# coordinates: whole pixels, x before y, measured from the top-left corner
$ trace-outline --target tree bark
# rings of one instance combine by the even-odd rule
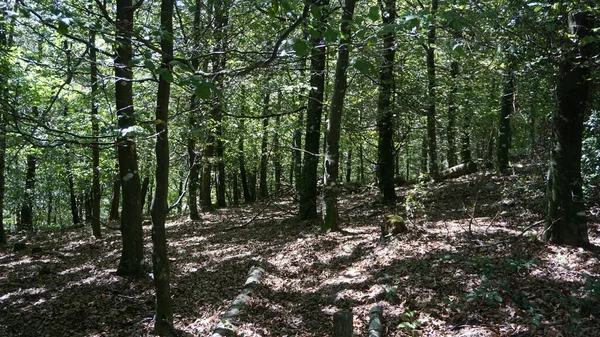
[[[119,211],[120,203],[120,198],[121,186],[120,182],[119,173],[117,173],[114,180],[113,185],[113,192],[111,200],[111,206],[109,220],[116,220],[120,219]],[[118,164],[117,167],[118,169]]]
[[[326,47],[322,43],[323,32],[325,31],[326,19],[325,7],[329,4],[329,0],[311,0],[312,12],[320,12],[319,16],[314,15],[312,25],[316,32],[311,39],[310,85],[310,89],[307,107],[304,160],[302,174],[302,180],[300,194],[299,214],[298,215],[300,219],[317,219],[317,174],[319,159],[319,148],[321,128],[321,116],[322,116],[325,81]]]
[[[275,189],[275,193],[279,194],[281,190],[282,165],[281,164],[281,153],[280,149],[279,130],[281,125],[279,116],[277,116],[275,123],[275,130],[273,138],[273,165],[274,169]],[[279,104],[278,104],[281,112],[281,93],[280,91],[278,100]]]
[[[200,167],[200,159],[196,145],[197,136],[196,132],[198,127],[196,117],[199,112],[199,99],[194,93],[190,100],[190,110],[188,118],[188,127],[189,129],[187,141],[188,163],[189,168],[188,193],[188,204],[191,220],[199,220],[200,218],[198,207],[198,182]],[[192,14],[194,18],[193,23],[194,32],[195,36],[200,36],[200,24],[201,4],[201,0],[195,0],[195,8]],[[199,62],[198,58],[194,57],[191,64],[196,71],[199,66]],[[201,41],[197,38],[193,40],[196,48],[200,48]],[[195,52],[193,56],[197,56]]]
[[[81,221],[77,204],[77,200],[74,189],[74,183],[73,174],[69,158],[68,160],[67,158],[66,167],[67,165],[68,185],[70,200],[70,206],[73,224],[76,225],[80,223]]]
[[[511,145],[511,127],[510,118],[514,111],[515,87],[514,67],[512,57],[512,56],[506,56],[507,62],[506,61],[507,67],[503,75],[504,78],[503,91],[501,99],[501,103],[497,154],[497,167],[499,172],[503,172],[507,170],[509,166],[509,152]]]
[[[579,43],[568,46],[569,50],[563,58],[559,68],[556,91],[556,105],[553,115],[552,138],[553,143],[548,178],[548,221],[545,234],[547,241],[554,243],[585,247],[589,245],[588,230],[582,183],[581,168],[582,142],[585,116],[592,93],[590,57],[596,52],[596,43],[581,44],[581,40],[593,34],[594,22],[593,16],[586,12],[575,12],[569,14],[569,33],[577,36]]]
[[[154,197],[151,208],[153,251],[152,257],[153,265],[154,282],[156,294],[156,304],[154,333],[161,336],[169,335],[173,322],[173,309],[170,291],[170,265],[168,257],[165,224],[168,210],[169,172],[169,153],[168,130],[170,87],[170,82],[161,74],[159,81],[155,119],[156,141],[155,148],[156,164],[155,177],[156,185]],[[164,30],[161,41],[161,49],[164,53],[161,62],[161,68],[165,73],[172,70],[169,64],[173,54],[173,24],[172,20],[174,0],[161,0],[161,29]]]
[[[223,127],[221,123],[217,127],[217,159],[218,157],[217,166],[217,170],[218,174],[217,179],[217,207],[226,207],[226,178],[224,156],[224,144],[222,138],[223,137],[222,132]]]
[[[247,174],[245,162],[244,147],[244,139],[243,135],[245,131],[244,124],[244,119],[241,119],[239,127],[238,152],[238,157],[240,172],[242,188],[243,192],[244,200],[247,203],[254,201],[250,192]],[[242,109],[243,112],[246,109]]]
[[[33,230],[33,198],[35,183],[36,159],[35,155],[27,155],[27,165],[26,178],[25,189],[23,192],[23,199],[21,208],[20,225],[21,230]]]
[[[429,171],[429,175],[433,180],[437,180],[439,177],[439,169],[437,155],[436,117],[436,77],[435,54],[436,32],[436,18],[439,2],[438,0],[432,0],[430,8],[431,21],[428,28],[426,53],[427,65],[428,89],[427,133],[428,137]]]
[[[457,61],[453,61],[451,64],[450,74],[451,80],[451,87],[448,96],[448,123],[446,132],[447,140],[447,155],[448,167],[455,167],[458,163],[456,140],[456,122],[458,110],[458,107],[456,103],[456,95],[458,91],[458,83],[457,79],[459,74],[459,65]]]
[[[96,33],[94,29],[90,29],[89,33],[90,55],[90,67],[91,97],[91,107],[92,133],[96,140],[91,144],[92,154],[92,174],[91,201],[92,205],[91,210],[91,225],[93,234],[95,238],[101,238],[100,212],[101,202],[100,175],[100,164],[99,131],[99,120],[98,103],[96,98],[98,91],[98,71],[95,41]]]
[[[267,175],[268,153],[267,141],[268,137],[268,118],[264,118],[263,121],[262,137],[261,144],[261,152],[259,174],[259,199],[267,199],[268,197]],[[264,115],[269,115],[270,111],[270,93],[266,93],[264,97],[263,104],[263,111]]]
[[[292,152],[292,160],[293,166],[292,168],[294,180],[295,193],[294,198],[299,200],[299,193],[302,187],[301,183],[302,181],[302,134],[301,127],[304,122],[304,113],[301,111],[296,121],[295,126],[293,137]]]
[[[377,109],[378,145],[378,174],[379,198],[383,204],[392,204],[396,202],[396,197],[394,183],[394,148],[393,105],[392,103],[394,80],[395,37],[392,29],[388,29],[383,35],[383,62],[380,68],[379,79],[380,79]],[[384,26],[389,26],[394,24],[396,16],[396,5],[395,0],[378,0],[379,4]]]
[[[141,208],[143,213],[145,202],[146,204],[146,198],[148,191],[150,180],[150,178],[149,177],[145,177],[142,183],[141,188]]]
[[[338,185],[339,181],[339,144],[342,118],[347,86],[347,70],[349,63],[349,46],[351,42],[351,31],[350,22],[352,22],[356,1],[354,0],[346,0],[342,12],[342,18],[340,28],[340,33],[341,37],[336,65],[334,85],[330,111],[328,117],[328,123],[326,137],[324,184],[324,200],[325,204],[322,227],[322,231],[338,231],[340,228],[339,224],[338,203],[337,199],[339,192]]]
[[[138,159],[133,129],[136,124],[133,105],[133,93],[132,86],[133,72],[131,66],[131,62],[133,54],[132,45],[132,39],[134,23],[134,12],[136,8],[130,0],[116,0],[117,14],[117,41],[115,65],[115,74],[116,78],[115,87],[116,106],[119,134],[117,138],[120,180],[123,196],[121,216],[121,227],[123,247],[121,258],[117,270],[117,274],[123,276],[140,276],[144,273],[142,268],[143,254],[143,233],[142,229],[140,180],[138,170]]]
[[[4,130],[5,123],[4,122],[4,116],[0,116],[0,128],[3,132],[0,132],[0,245],[6,244],[6,237],[4,225],[4,215],[3,217],[4,209],[5,182],[5,169],[6,147],[6,138]],[[0,93],[1,96],[4,93]]]

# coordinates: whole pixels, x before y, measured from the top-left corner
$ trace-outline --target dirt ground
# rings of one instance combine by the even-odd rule
[[[544,244],[540,239],[543,229],[544,197],[544,178],[539,167],[515,167],[515,174],[503,176],[481,173],[444,182],[398,187],[403,202],[397,207],[384,207],[375,203],[377,192],[373,185],[346,190],[340,199],[340,214],[343,231],[323,234],[314,223],[294,220],[297,206],[288,195],[246,206],[227,208],[204,214],[200,221],[190,221],[183,217],[172,219],[167,225],[172,272],[172,292],[175,316],[175,336],[209,336],[221,316],[244,286],[249,268],[262,262],[267,270],[240,317],[234,333],[238,336],[331,336],[333,312],[346,308],[353,310],[355,335],[366,336],[370,310],[375,304],[383,307],[384,336],[600,336],[600,267],[597,254],[582,249]],[[88,227],[63,233],[47,232],[9,235],[9,242],[27,242],[27,249],[13,253],[11,245],[0,252],[0,336],[151,336],[154,299],[151,275],[143,279],[127,279],[115,275],[120,253],[120,234],[111,230],[100,240],[94,240]],[[408,232],[381,239],[380,225],[406,209]],[[590,206],[590,241],[600,246],[599,208]],[[150,260],[150,227],[145,227],[147,264]]]

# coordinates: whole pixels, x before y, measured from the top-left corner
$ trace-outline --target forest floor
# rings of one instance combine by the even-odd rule
[[[171,262],[176,336],[208,336],[244,285],[248,270],[259,262],[265,265],[266,272],[239,318],[236,336],[331,336],[332,314],[342,308],[352,308],[356,335],[367,336],[370,308],[377,304],[384,308],[384,336],[600,336],[600,265],[598,255],[582,249],[544,244],[540,239],[544,209],[544,176],[542,167],[516,166],[512,175],[496,175],[483,172],[443,182],[400,187],[396,189],[409,206],[408,232],[381,240],[380,226],[390,215],[399,214],[399,210],[375,204],[377,190],[372,185],[345,192],[339,201],[343,232],[321,234],[313,224],[294,220],[297,205],[288,196],[247,206],[227,208],[204,214],[200,221],[190,221],[185,218],[172,219],[167,225]],[[151,275],[143,279],[127,279],[115,275],[121,245],[119,232],[108,232],[103,239],[95,240],[87,228],[65,232],[44,232],[9,235],[10,242],[26,242],[29,248],[15,253],[7,247],[0,251],[0,336],[151,336],[154,301]],[[590,241],[600,246],[599,208],[593,206],[590,210]],[[150,226],[146,226],[146,253],[151,251]]]

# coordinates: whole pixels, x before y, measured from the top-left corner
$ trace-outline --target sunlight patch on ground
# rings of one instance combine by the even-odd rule
[[[0,297],[0,301],[5,301],[9,299],[14,296],[25,296],[40,295],[45,293],[49,290],[45,288],[30,288],[26,289],[20,289],[17,291],[7,293]]]

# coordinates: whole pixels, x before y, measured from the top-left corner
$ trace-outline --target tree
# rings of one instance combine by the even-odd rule
[[[354,0],[346,0],[343,7],[340,28],[341,37],[339,47],[335,73],[335,78],[330,110],[328,117],[328,121],[326,139],[324,185],[324,196],[325,202],[324,219],[322,227],[322,231],[332,231],[339,230],[339,219],[337,203],[339,172],[339,143],[342,117],[347,85],[347,70],[349,62],[349,46],[351,42],[351,31],[350,24],[353,17],[356,1]]]
[[[379,74],[379,91],[377,103],[378,152],[378,159],[377,163],[379,184],[380,200],[385,204],[393,204],[396,200],[394,185],[395,164],[394,159],[394,141],[392,94],[394,83],[395,38],[393,30],[384,28],[382,53],[383,59]],[[396,16],[395,0],[378,0],[384,27],[394,24]]]
[[[507,65],[503,75],[503,90],[501,100],[501,104],[499,126],[499,132],[497,154],[497,167],[499,172],[505,171],[509,166],[509,152],[511,145],[511,116],[514,112],[515,101],[515,87],[514,62],[512,56],[507,56]]]
[[[35,180],[36,168],[37,160],[35,154],[28,154],[27,157],[27,166],[25,188],[23,194],[23,202],[22,200],[20,219],[21,217],[20,228],[23,230],[33,230],[33,214],[34,194]]]
[[[595,18],[587,11],[575,11],[568,14],[568,32],[577,38],[575,43],[566,43],[567,50],[562,58],[559,66],[556,91],[556,105],[553,115],[551,159],[547,185],[548,197],[548,221],[545,232],[546,238],[549,242],[577,246],[589,246],[588,230],[585,213],[586,212],[582,187],[581,164],[583,128],[584,121],[592,91],[591,74],[591,58],[597,48],[597,43],[592,40]]]
[[[438,0],[432,0],[430,8],[430,20],[427,35],[426,55],[427,65],[427,79],[428,99],[427,122],[428,153],[429,155],[429,174],[432,179],[437,180],[439,177],[439,169],[437,155],[436,115],[436,74],[435,55],[436,33],[436,19],[439,2]]]
[[[91,107],[92,129],[93,136],[95,137],[94,141],[91,145],[92,153],[92,180],[91,195],[92,201],[91,218],[91,224],[93,235],[97,238],[101,237],[100,215],[101,205],[100,174],[100,164],[99,131],[99,115],[97,98],[98,90],[98,75],[97,54],[95,42],[96,34],[95,28],[90,28],[89,33],[89,48],[91,93]]]
[[[156,310],[154,331],[156,335],[164,336],[169,335],[173,322],[173,311],[170,290],[170,265],[168,257],[165,223],[168,210],[169,172],[170,161],[169,154],[168,128],[169,110],[171,69],[170,64],[173,53],[173,0],[161,0],[161,50],[163,54],[160,69],[160,74],[155,115],[156,143],[155,147],[156,163],[155,177],[156,185],[154,197],[151,210],[152,224],[153,254],[152,254],[154,281],[156,293]]]
[[[121,226],[123,249],[117,272],[118,275],[127,276],[139,276],[143,274],[142,262],[143,258],[143,236],[141,210],[141,190],[138,166],[138,159],[135,141],[136,127],[136,118],[134,112],[133,92],[132,85],[133,74],[131,63],[133,55],[132,40],[134,25],[134,12],[141,3],[134,5],[132,0],[116,0],[116,6],[117,18],[116,22],[117,40],[115,66],[115,74],[116,78],[115,89],[116,106],[119,134],[117,138],[117,147],[119,167],[119,175],[123,196],[121,216]]]
[[[325,30],[328,5],[328,0],[311,0],[312,26],[314,30],[310,40],[311,44],[310,63],[310,89],[307,106],[304,157],[300,195],[299,214],[299,219],[317,219],[317,176],[321,127],[321,117],[323,108],[323,104],[325,81],[325,74],[326,54],[325,45],[322,44],[323,34]]]

